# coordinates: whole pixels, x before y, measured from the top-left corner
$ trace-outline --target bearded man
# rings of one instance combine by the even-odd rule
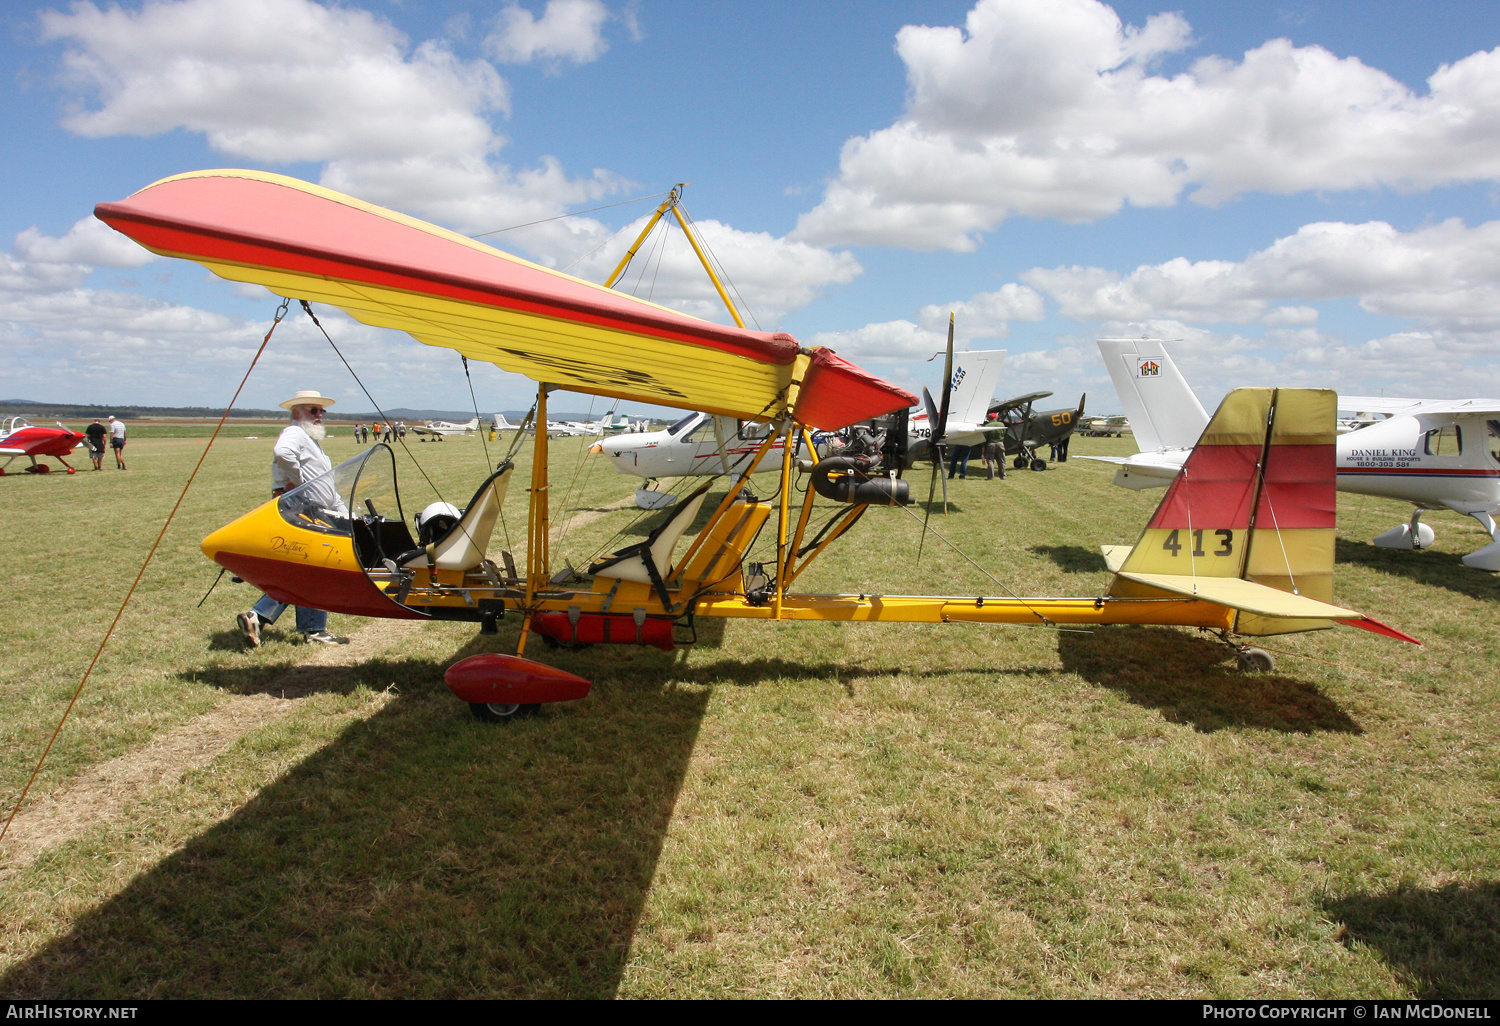
[[[273,449],[272,478],[273,496],[277,497],[304,484],[313,483],[313,489],[328,493],[320,498],[323,506],[341,505],[331,478],[332,464],[320,446],[327,433],[321,421],[326,407],[333,405],[334,400],[323,396],[316,390],[302,390],[279,405],[290,412],[291,422],[281,433]],[[261,599],[248,611],[237,616],[237,625],[252,648],[260,646],[262,627],[275,623],[287,606],[265,594]],[[348,643],[348,639],[331,634],[327,629],[328,611],[299,606],[296,610],[296,626],[306,642],[335,645]]]

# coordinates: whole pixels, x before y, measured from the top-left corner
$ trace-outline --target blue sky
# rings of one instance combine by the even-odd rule
[[[0,335],[9,354],[4,398],[208,406],[227,401],[275,305],[264,292],[219,282],[194,265],[154,259],[90,219],[90,210],[169,174],[206,167],[259,167],[307,178],[472,234],[555,217],[486,241],[600,281],[650,201],[573,214],[691,182],[684,199],[759,323],[836,350],[904,385],[936,384],[926,363],[953,308],[963,346],[1010,350],[1001,393],[1051,389],[1106,413],[1117,406],[1092,340],[1102,335],[1168,337],[1206,403],[1238,384],[1315,385],[1351,393],[1448,397],[1500,394],[1500,6],[1493,3],[1098,3],[1093,0],[709,4],[606,0],[317,4],[309,0],[173,0],[143,5],[8,5],[5,10],[4,198],[0,200]],[[327,320],[381,405],[463,408],[468,397],[456,356],[334,316]],[[295,388],[317,387],[369,409],[324,343],[300,320],[283,326],[241,403],[268,407]],[[642,294],[713,319],[726,319],[678,236],[642,280]],[[489,367],[475,370],[482,409],[526,406],[529,383]]]

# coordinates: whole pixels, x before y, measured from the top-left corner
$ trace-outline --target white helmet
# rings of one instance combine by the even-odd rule
[[[431,544],[445,535],[461,518],[461,511],[453,504],[437,500],[422,510],[417,519],[419,543],[423,545]]]

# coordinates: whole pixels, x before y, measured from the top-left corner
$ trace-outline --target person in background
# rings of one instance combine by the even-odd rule
[[[95,419],[85,430],[86,438],[90,456],[95,470],[102,470],[102,461],[105,450],[105,441],[108,431],[99,420]]]
[[[314,390],[302,390],[279,405],[290,411],[291,422],[281,433],[273,449],[272,476],[272,491],[275,498],[332,471],[331,462],[320,446],[327,434],[322,422],[325,409],[335,402]],[[248,612],[238,614],[237,624],[252,648],[261,645],[261,627],[275,623],[287,605],[263,594],[261,598]],[[327,629],[328,612],[320,609],[298,606],[296,610],[296,626],[306,642],[332,645],[347,644],[349,639],[332,635]],[[342,502],[332,488],[330,479],[328,486],[329,496],[319,499],[322,503],[342,506]]]
[[[952,479],[956,472],[959,479],[966,479],[967,465],[972,447],[965,445],[955,445],[950,448],[951,457],[948,478]]]
[[[126,425],[111,414],[108,419],[112,449],[117,461],[117,469],[127,469],[123,456],[123,451],[126,444]]]

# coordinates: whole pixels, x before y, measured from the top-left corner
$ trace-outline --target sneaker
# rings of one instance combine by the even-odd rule
[[[350,643],[348,638],[336,636],[325,630],[306,632],[303,636],[305,641],[309,643],[316,643],[328,645],[342,645]]]
[[[237,623],[252,649],[261,645],[261,624],[259,616],[253,611],[242,613],[237,616]]]

